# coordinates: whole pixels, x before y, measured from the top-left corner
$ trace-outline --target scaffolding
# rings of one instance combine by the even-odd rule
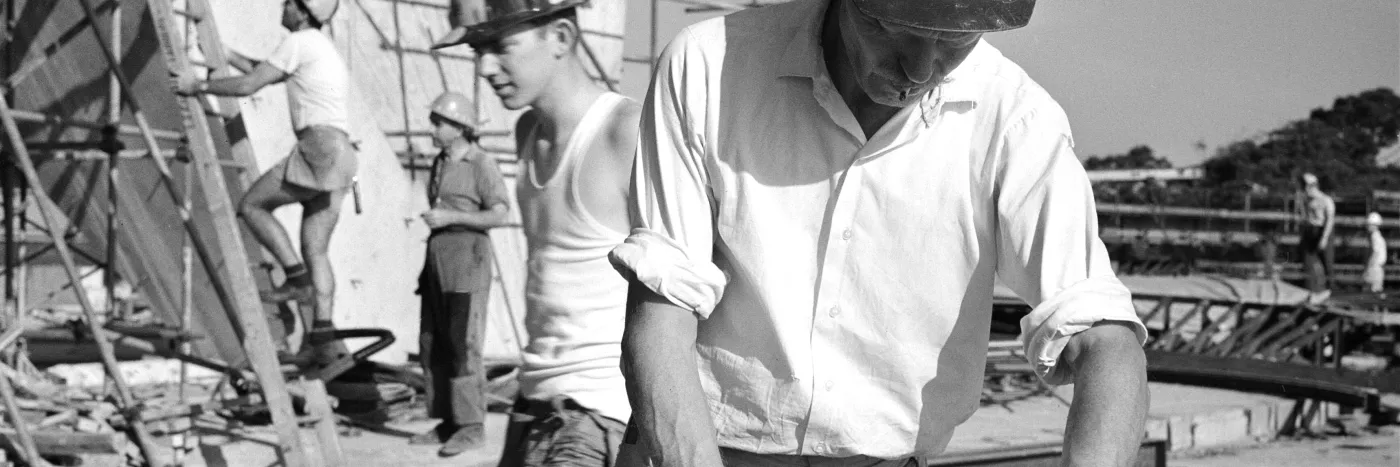
[[[232,99],[179,98],[170,92],[177,76],[228,73],[220,38],[205,0],[135,0],[50,2],[9,0],[3,2],[5,51],[0,116],[4,126],[3,171],[5,250],[5,302],[0,349],[24,345],[28,264],[50,251],[55,253],[79,308],[87,339],[96,345],[127,435],[136,443],[144,465],[180,464],[188,443],[174,443],[173,453],[159,447],[147,425],[152,420],[192,416],[210,408],[259,408],[268,411],[278,438],[276,451],[286,465],[341,465],[334,415],[320,380],[302,378],[280,367],[252,268],[262,251],[246,240],[235,216],[232,199],[252,181],[253,157]],[[182,364],[178,410],[155,410],[135,397],[118,364],[117,346],[202,366],[222,374],[241,395],[234,400],[187,401]],[[13,387],[31,367],[23,351],[9,351],[0,367],[0,391],[25,464],[47,465],[16,405]],[[159,323],[131,323],[118,304],[118,277],[139,286],[162,316]],[[79,265],[80,258],[102,274],[107,303],[100,307],[90,301]],[[98,81],[105,90],[105,111],[99,122],[89,117],[95,107]],[[315,425],[315,441],[303,440],[297,424],[304,421]],[[189,343],[198,334],[215,341],[196,349]],[[103,254],[86,253],[77,243],[101,246]],[[292,402],[300,398],[306,416],[299,420]],[[43,222],[32,220],[30,210],[37,210]],[[95,206],[105,217],[88,215]],[[177,262],[170,245],[179,245]],[[154,125],[152,114],[165,117]],[[87,175],[86,183],[70,183]]]

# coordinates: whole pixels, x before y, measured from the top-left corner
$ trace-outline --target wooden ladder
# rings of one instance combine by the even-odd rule
[[[237,99],[220,98],[217,111],[208,108],[202,97],[178,97],[187,138],[187,149],[213,224],[212,229],[222,261],[216,264],[206,260],[205,264],[218,270],[210,273],[218,279],[212,281],[237,329],[250,364],[258,379],[279,440],[279,454],[289,466],[344,465],[334,413],[322,381],[295,376],[289,385],[278,362],[253,275],[252,255],[240,228],[224,172],[226,165],[240,169],[240,174],[231,181],[241,194],[253,181],[256,161],[241,118]],[[195,66],[205,67],[214,78],[229,74],[226,54],[207,0],[188,0],[184,9],[176,9],[173,0],[148,0],[151,15],[168,68],[174,76],[192,75]],[[299,419],[315,426],[315,441],[303,440],[292,404],[292,391],[303,398],[308,416]],[[195,41],[206,58],[201,64],[187,56],[182,17],[195,23]],[[224,130],[232,147],[222,159],[213,140],[214,127]],[[320,449],[307,449],[311,444]]]

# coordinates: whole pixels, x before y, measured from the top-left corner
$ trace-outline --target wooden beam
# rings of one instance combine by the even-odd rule
[[[1088,170],[1087,174],[1091,182],[1118,182],[1139,181],[1150,179],[1165,181],[1176,180],[1193,180],[1202,178],[1204,170],[1199,167],[1189,167],[1187,168],[1138,169],[1101,170]]]
[[[51,115],[38,112],[16,109],[11,109],[14,120],[32,123],[40,123],[58,126],[67,126],[98,130],[104,129],[108,124],[103,123],[64,119]],[[157,138],[178,141],[184,138],[183,133],[177,131],[158,129],[152,129],[152,134]],[[119,134],[127,136],[138,136],[142,134],[140,127],[131,125],[119,125]]]
[[[127,438],[123,433],[89,433],[58,431],[35,431],[30,433],[39,454],[44,455],[112,454],[122,453],[126,450]],[[0,430],[0,438],[4,438],[5,442],[14,447],[17,434],[13,429],[5,428]]]
[[[1269,211],[1249,211],[1203,208],[1112,203],[1097,203],[1096,208],[1099,215],[1138,215],[1190,217],[1210,219],[1245,220],[1261,221],[1296,222],[1298,217],[1291,212]],[[1336,216],[1336,226],[1364,227],[1367,225],[1365,216]],[[1400,219],[1383,220],[1381,227],[1400,228]]]

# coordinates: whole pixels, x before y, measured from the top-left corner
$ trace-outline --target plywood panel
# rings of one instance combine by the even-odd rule
[[[6,73],[29,67],[34,71],[14,84],[14,107],[70,120],[102,122],[108,106],[108,66],[77,2],[19,1],[11,3],[16,18],[5,36],[11,41],[4,44]],[[149,158],[121,162],[119,243],[124,258],[117,271],[138,285],[165,323],[177,323],[180,311],[180,287],[179,248],[184,235],[178,213]],[[118,3],[123,12],[121,52],[121,69],[131,80],[138,101],[153,128],[180,131],[179,114],[149,16],[145,12],[145,0],[123,0]],[[100,246],[89,249],[99,251],[105,241],[106,179],[100,164],[46,161],[39,155],[46,190],[56,199],[86,237]],[[196,345],[199,353],[238,363],[242,354],[222,307],[201,268],[195,274],[195,331],[211,338]],[[92,130],[62,126],[23,124],[26,140],[37,142],[64,142],[93,141],[100,137]],[[105,35],[112,27],[107,17],[114,3],[102,2],[98,26]],[[137,137],[123,137],[128,147],[145,147]],[[123,117],[123,124],[133,124],[129,110]],[[224,260],[215,252],[214,261]],[[169,149],[177,145],[166,140]],[[196,219],[207,217],[197,212]]]

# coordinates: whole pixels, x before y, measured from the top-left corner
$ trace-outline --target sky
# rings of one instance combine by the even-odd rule
[[[1258,137],[1288,121],[1305,118],[1312,109],[1330,106],[1335,98],[1383,86],[1400,91],[1400,0],[1040,0],[1029,25],[1019,30],[989,34],[984,37],[1050,92],[1069,114],[1078,156],[1119,154],[1144,143],[1179,167],[1197,164],[1221,147],[1243,139]],[[651,0],[628,0],[625,56],[648,56]],[[683,26],[717,15],[684,12],[687,6],[668,0],[659,0],[658,48],[663,47]],[[650,72],[647,64],[625,64],[622,91],[638,99],[644,95]]]

